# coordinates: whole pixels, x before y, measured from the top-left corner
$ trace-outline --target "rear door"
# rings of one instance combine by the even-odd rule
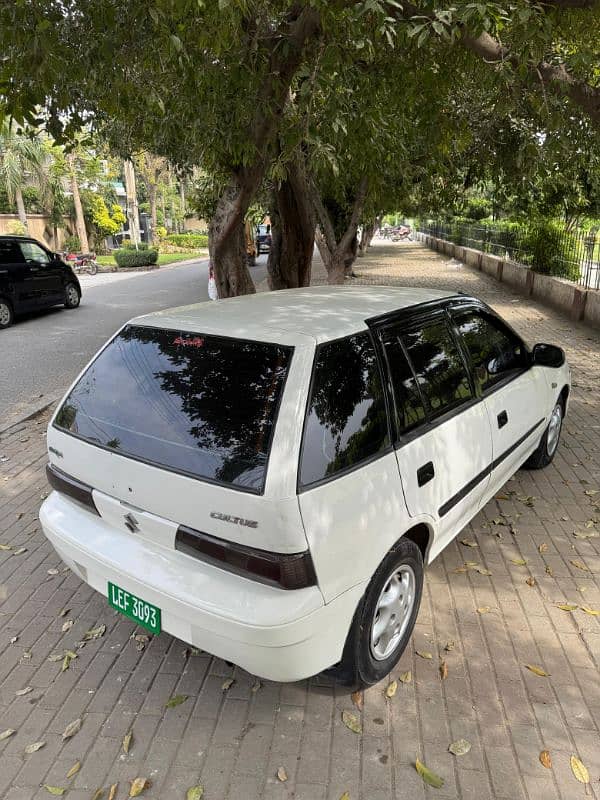
[[[0,238],[0,293],[9,299],[17,311],[24,307],[22,304],[23,300],[22,296],[24,289],[22,283],[24,279],[24,269],[20,272],[22,258],[20,250],[16,242],[12,239],[4,239]]]
[[[61,263],[52,260],[49,253],[37,243],[25,240],[19,243],[22,255],[22,260],[28,267],[28,280],[32,293],[32,299],[37,306],[50,305],[62,301],[64,296],[63,287],[63,269]]]
[[[522,340],[501,320],[485,308],[455,309],[452,313],[458,333],[470,360],[478,394],[483,397],[489,417],[493,441],[492,484],[497,487],[502,485],[520,466],[542,434],[548,410],[545,406],[548,389],[542,370],[531,367],[527,350]]]
[[[489,468],[492,458],[492,444],[488,416],[484,405],[476,396],[469,371],[445,310],[440,310],[420,319],[386,325],[380,332],[394,397],[396,424],[396,453],[408,509],[413,517],[430,516],[440,534],[432,547],[433,557],[476,512],[489,481]]]

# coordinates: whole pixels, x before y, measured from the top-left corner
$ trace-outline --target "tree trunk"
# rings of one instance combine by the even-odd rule
[[[27,233],[28,229],[28,222],[27,217],[22,191],[20,187],[15,188],[15,200],[19,219]]]
[[[375,231],[375,227],[376,223],[373,221],[364,225],[362,231],[358,254],[360,257],[364,256],[367,250],[370,245]]]
[[[232,174],[230,181],[218,200],[216,210],[209,227],[209,248],[212,264],[214,268],[219,298],[255,293],[255,287],[249,272],[246,259],[244,221],[251,199],[263,175],[251,170],[241,170],[239,174]]]
[[[268,270],[269,288],[274,289],[298,288],[310,285],[311,270],[315,239],[315,229],[316,225],[305,174],[299,161],[295,161],[288,166],[288,178],[280,184],[273,194],[273,207],[271,211],[271,226],[272,242],[268,260]]]
[[[129,235],[132,243],[137,246],[140,242],[139,213],[134,166],[132,161],[128,159],[124,161],[124,173],[126,193],[127,209],[127,217],[129,224]]]
[[[329,284],[340,284],[344,282],[344,277],[352,275],[352,267],[357,255],[358,247],[357,228],[366,201],[368,186],[367,178],[363,177],[358,186],[350,217],[347,222],[346,228],[338,242],[333,222],[317,188],[313,184],[312,191],[312,203],[319,223],[320,229],[316,236],[317,245],[327,271]]]
[[[151,223],[151,228],[150,243],[153,244],[158,241],[156,230],[157,230],[157,185],[153,183],[149,182],[147,186],[148,197],[150,209]]]
[[[79,190],[76,172],[75,158],[72,153],[69,158],[70,172],[70,180],[75,212],[75,219],[76,231],[82,253],[89,253],[89,246],[85,221]]]

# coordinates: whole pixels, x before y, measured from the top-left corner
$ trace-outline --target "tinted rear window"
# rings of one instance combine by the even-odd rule
[[[193,476],[255,492],[263,491],[269,451],[279,402],[293,349],[284,346],[172,330],[127,326],[111,342],[86,371],[64,402],[56,418],[56,426],[90,442],[134,458]]]

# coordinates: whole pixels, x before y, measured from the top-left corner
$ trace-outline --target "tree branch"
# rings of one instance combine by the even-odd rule
[[[359,184],[353,206],[351,217],[345,232],[340,241],[339,247],[342,252],[349,249],[356,234],[357,229],[364,207],[366,199],[368,187],[368,179],[364,175]]]

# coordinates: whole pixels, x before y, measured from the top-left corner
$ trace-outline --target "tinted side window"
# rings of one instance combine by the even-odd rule
[[[469,379],[463,360],[445,320],[442,319],[403,333],[401,337],[412,365],[419,385],[427,403],[431,415],[436,416],[465,401],[472,397]]]
[[[21,263],[23,260],[17,243],[11,240],[4,240],[0,239],[0,264],[8,264]]]
[[[398,333],[389,328],[383,335],[383,341],[389,366],[394,395],[398,431],[403,434],[415,427],[426,419],[426,414],[422,397],[413,373],[402,346]]]
[[[364,333],[321,346],[317,353],[311,394],[305,425],[300,471],[300,484],[306,486],[359,463],[383,451],[389,444],[387,417],[376,354],[369,333]]]
[[[23,260],[28,261],[34,261],[45,264],[49,262],[49,257],[45,250],[44,250],[38,245],[32,242],[21,242],[20,246],[23,256]]]
[[[513,372],[525,367],[526,354],[522,342],[500,322],[486,315],[476,312],[470,312],[457,318],[456,325],[469,353],[472,364],[476,382],[480,390],[484,391]]]

